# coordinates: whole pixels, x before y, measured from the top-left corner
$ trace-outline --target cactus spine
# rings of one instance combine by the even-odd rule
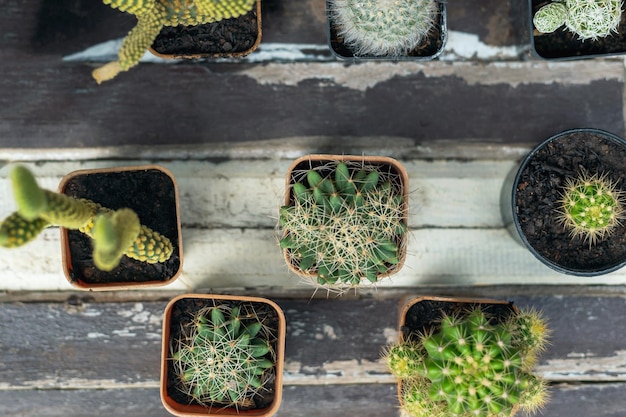
[[[542,407],[547,400],[546,383],[539,377],[532,375],[531,371],[539,354],[545,347],[548,332],[544,321],[536,311],[530,310],[514,313],[504,322],[494,324],[479,307],[461,315],[443,316],[439,329],[422,334],[416,338],[398,342],[386,350],[384,358],[390,369],[402,382],[403,408],[413,417],[451,416],[462,417],[490,417],[509,416],[516,406],[531,414]]]
[[[289,260],[304,274],[310,273],[317,274],[317,282],[322,285],[358,285],[362,279],[377,283],[379,275],[393,271],[399,263],[407,229],[405,208],[398,178],[395,174],[381,171],[378,166],[351,162],[334,162],[299,173],[301,178],[292,186],[293,204],[281,207],[279,224],[283,233],[279,244],[286,252]]]

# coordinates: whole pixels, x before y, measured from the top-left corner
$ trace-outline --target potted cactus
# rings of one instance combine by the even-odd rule
[[[531,41],[534,50],[538,56],[548,59],[572,59],[599,56],[605,56],[626,53],[626,42],[621,34],[625,33],[626,27],[621,18],[622,12],[622,0],[530,0],[532,37]]]
[[[147,226],[140,223],[140,219],[150,218],[140,206],[118,203],[112,208],[107,203],[112,198],[100,194],[105,185],[98,179],[91,183],[91,196],[68,196],[63,193],[70,178],[75,177],[77,173],[63,180],[61,193],[56,193],[40,188],[30,170],[18,165],[11,170],[10,176],[18,209],[0,224],[0,245],[9,248],[21,246],[36,238],[43,229],[50,226],[61,226],[64,267],[68,281],[80,289],[108,289],[152,285],[163,285],[173,281],[180,272],[180,226],[177,198],[171,174],[158,167],[146,167],[137,171],[168,178],[170,182],[171,200],[159,202],[166,216],[175,216],[168,224],[155,224],[167,230],[167,235],[162,234]],[[130,187],[135,201],[145,199],[143,205],[153,205],[154,201],[147,200],[146,193],[138,193]],[[117,181],[110,193],[115,197],[123,196],[125,191],[118,186],[126,180]],[[68,241],[68,233],[74,233],[83,244]],[[141,188],[149,186],[148,181],[134,187]],[[159,191],[153,188],[149,192],[156,195]],[[129,173],[131,168],[120,170]]]
[[[327,0],[328,41],[332,51],[338,58],[361,59],[387,59],[400,60],[404,59],[419,60],[428,60],[436,58],[443,50],[447,37],[446,14],[446,2],[438,0],[405,0],[393,1]]]
[[[547,327],[540,314],[532,310],[520,311],[510,303],[492,300],[477,300],[431,297],[422,297],[413,300],[405,306],[400,319],[400,340],[387,347],[382,356],[390,370],[398,379],[398,395],[403,410],[411,417],[510,417],[520,410],[532,415],[547,402],[547,384],[543,379],[532,374],[532,369],[546,345]]]
[[[282,396],[282,377],[284,362],[285,319],[281,309],[274,302],[262,298],[191,294],[178,296],[169,302],[164,312],[161,376],[161,399],[166,409],[176,416],[191,416],[195,415],[212,416],[242,414],[253,416],[269,417],[278,410]]]
[[[596,129],[573,129],[554,135],[535,148],[509,176],[503,185],[501,206],[503,219],[513,237],[529,249],[533,255],[548,266],[562,273],[583,276],[593,276],[607,273],[622,267],[626,262],[626,228],[623,223],[626,200],[623,176],[626,171],[626,141],[610,133]]]
[[[392,158],[380,157],[325,155],[309,155],[295,160],[287,172],[285,204],[280,208],[279,218],[280,244],[287,264],[292,271],[310,281],[331,289],[339,290],[357,286],[363,282],[375,283],[382,278],[398,271],[402,266],[406,256],[408,201],[408,176],[402,165]]]
[[[261,0],[149,0],[138,2],[127,0],[102,0],[105,4],[136,16],[139,21],[124,40],[118,53],[118,60],[106,64],[93,71],[92,75],[98,84],[111,79],[138,64],[145,51],[149,49],[157,55],[164,57],[188,58],[230,56],[245,56],[257,48],[261,39]]]

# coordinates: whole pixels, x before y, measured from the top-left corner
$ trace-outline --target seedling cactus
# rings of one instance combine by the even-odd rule
[[[540,8],[533,17],[534,26],[539,32],[550,33],[564,25],[569,30],[577,35],[580,40],[592,39],[593,40],[610,35],[612,32],[617,33],[617,28],[620,22],[622,10],[622,0],[555,0]]]
[[[124,255],[143,262],[152,263],[162,263],[169,259],[173,251],[170,240],[140,223],[136,213],[129,209],[111,210],[89,200],[77,199],[42,189],[38,185],[32,173],[24,166],[16,166],[10,173],[15,198],[18,210],[6,218],[0,225],[0,246],[8,248],[19,247],[35,239],[48,226],[59,226],[80,231],[94,239],[94,264],[98,269],[109,271],[116,267]]]
[[[236,18],[245,14],[252,10],[256,0],[103,0],[104,3],[122,11],[135,15],[138,20],[137,25],[132,29],[124,40],[118,54],[118,59],[94,70],[92,75],[98,84],[113,78],[122,71],[126,71],[138,64],[140,59],[156,38],[164,26],[176,26],[180,24],[189,26],[214,22],[230,18]]]
[[[589,242],[590,247],[610,234],[624,216],[624,194],[616,188],[615,184],[608,179],[606,175],[589,175],[582,172],[577,179],[567,178],[565,188],[560,203],[558,219],[570,233],[573,238],[580,237]]]
[[[248,310],[237,306],[220,305],[201,309],[196,315],[190,327],[184,328],[182,337],[169,346],[177,380],[180,384],[180,389],[197,403],[208,406],[249,407],[255,394],[261,389],[275,363],[275,354],[271,346],[271,332],[260,320],[252,308]]]
[[[280,245],[286,252],[288,260],[302,274],[317,275],[317,282],[322,285],[337,286],[356,286],[364,279],[376,283],[380,275],[389,273],[398,267],[405,244],[405,235],[407,231],[406,210],[400,181],[397,174],[382,170],[380,166],[353,162],[333,162],[300,173],[292,188],[292,204],[281,207],[279,224],[282,229]]]
[[[395,57],[405,55],[421,43],[427,36],[433,26],[438,10],[438,3],[434,0],[331,0],[329,4],[330,12],[338,28],[338,35],[344,38],[345,44],[359,56],[367,55]]]
[[[402,401],[404,410],[413,417],[492,417],[509,416],[518,407],[528,413],[533,413],[543,406],[547,400],[546,382],[530,373],[539,355],[546,346],[547,328],[539,313],[529,310],[511,314],[505,321],[499,322],[489,318],[478,306],[470,311],[459,315],[444,315],[438,329],[426,332],[414,338],[410,337],[389,347],[384,354],[384,358],[390,369],[402,382]]]

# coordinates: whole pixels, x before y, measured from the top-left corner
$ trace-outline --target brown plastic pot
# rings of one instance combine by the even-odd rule
[[[109,272],[97,271],[91,259],[91,252],[75,259],[78,244],[85,246],[89,238],[80,232],[60,227],[63,269],[67,280],[75,287],[85,290],[118,290],[166,285],[178,278],[182,271],[182,241],[178,189],[177,183],[171,171],[156,165],[147,165],[116,168],[90,169],[75,171],[65,176],[59,186],[59,192],[77,198],[87,198],[110,209],[131,208],[138,214],[141,223],[171,239],[174,250],[169,260],[162,264],[151,265],[124,257],[118,266]],[[76,188],[86,181],[87,191]],[[120,199],[120,195],[127,195],[127,199]],[[133,180],[140,174],[142,179]]]
[[[173,415],[183,417],[205,416],[210,417],[241,415],[247,417],[269,417],[275,414],[280,406],[282,398],[282,380],[284,365],[284,358],[286,323],[282,309],[274,302],[264,298],[244,296],[215,295],[210,294],[185,294],[173,298],[166,306],[163,319],[160,385],[160,394],[163,405]],[[172,313],[175,306],[181,300],[195,300],[198,310],[209,305],[219,305],[221,301],[232,301],[244,303],[260,303],[268,305],[276,312],[278,324],[276,331],[276,340],[275,347],[276,357],[274,387],[274,398],[270,405],[261,409],[239,410],[235,408],[221,407],[212,407],[190,404],[182,404],[173,399],[168,393],[168,371]]]
[[[289,166],[286,176],[284,205],[289,206],[293,204],[293,194],[291,191],[294,180],[293,172],[298,170],[305,169],[333,161],[346,161],[361,162],[370,165],[374,165],[387,166],[398,175],[401,185],[404,209],[404,223],[408,225],[408,174],[402,164],[393,158],[381,156],[368,156],[346,155],[324,154],[310,154],[297,159]],[[391,268],[386,272],[378,275],[378,278],[384,278],[398,272],[403,266],[406,259],[407,238],[408,232],[404,234],[399,245],[399,263]],[[285,261],[289,269],[296,274],[302,277],[313,279],[317,277],[317,274],[313,272],[308,273],[300,269],[295,265],[290,262],[288,249],[284,249],[283,253]]]

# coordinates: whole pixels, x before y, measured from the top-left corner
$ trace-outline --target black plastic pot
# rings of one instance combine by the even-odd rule
[[[526,156],[517,169],[510,172],[505,181],[501,193],[500,209],[503,221],[513,238],[528,249],[536,258],[549,267],[561,273],[578,276],[596,276],[612,272],[626,265],[626,228],[623,224],[616,226],[616,231],[609,236],[592,245],[580,238],[572,238],[562,224],[558,223],[555,216],[546,216],[545,212],[556,211],[555,204],[560,197],[561,186],[566,178],[583,168],[590,174],[600,171],[609,175],[610,179],[622,190],[626,189],[626,184],[623,180],[626,170],[626,141],[611,133],[599,129],[584,128],[568,130],[554,135],[536,147]],[[545,214],[534,213],[531,224],[527,214],[519,213],[529,211],[529,205],[520,210],[521,194],[525,202],[530,194]],[[552,155],[543,155],[558,150],[562,146],[573,147],[573,141],[577,141],[578,148],[574,148],[574,152],[580,155],[570,159],[568,154],[557,154],[549,161],[542,161]],[[598,146],[609,154],[601,155],[593,149]],[[578,166],[585,161],[589,161],[590,166]],[[549,250],[545,249],[548,244]]]

